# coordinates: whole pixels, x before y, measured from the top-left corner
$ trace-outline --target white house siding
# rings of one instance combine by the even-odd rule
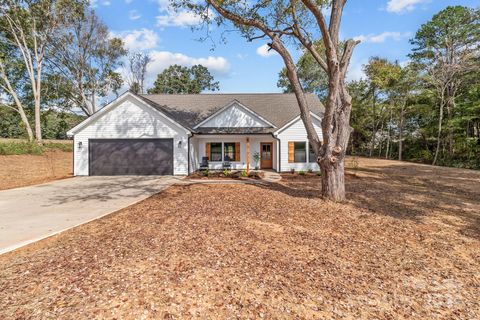
[[[174,175],[183,175],[187,174],[188,166],[188,134],[185,129],[171,122],[163,115],[151,107],[143,104],[132,97],[127,97],[124,101],[78,131],[74,136],[74,175],[88,175],[89,166],[88,163],[89,156],[88,151],[88,139],[104,139],[126,139],[130,138],[134,139],[147,138],[173,138],[174,142]],[[79,142],[82,142],[82,148],[78,147]]]
[[[292,169],[305,171],[311,169],[315,171],[320,170],[317,163],[309,163],[308,160],[308,144],[307,133],[305,128],[301,119],[299,119],[286,128],[281,131],[277,136],[280,140],[280,151],[281,171],[289,171]],[[306,142],[307,154],[307,163],[288,163],[288,141],[301,142]],[[313,124],[316,131],[321,141],[323,138],[320,121],[317,119],[312,117]]]
[[[254,152],[260,152],[260,143],[265,142],[273,142],[273,160],[272,158],[273,169],[277,169],[277,140],[270,135],[199,135],[191,139],[193,148],[198,150],[197,154],[198,164],[205,155],[206,143],[219,142],[231,142],[233,143],[240,142],[240,162],[231,162],[232,169],[241,170],[246,169],[246,138],[250,137],[250,168],[254,170],[255,164],[253,158]],[[217,170],[222,170],[222,162],[209,162],[210,169]],[[259,167],[260,163],[258,163]]]
[[[252,113],[237,104],[232,104],[232,105],[210,119],[201,125],[200,127],[269,127],[269,125],[265,122]]]

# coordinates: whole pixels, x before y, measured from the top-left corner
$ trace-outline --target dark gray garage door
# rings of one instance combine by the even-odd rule
[[[169,175],[173,174],[173,139],[91,139],[89,142],[89,169],[90,175]]]

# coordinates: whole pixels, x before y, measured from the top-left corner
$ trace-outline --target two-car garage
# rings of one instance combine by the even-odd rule
[[[107,176],[116,175],[173,175],[173,139],[89,139],[89,171],[90,175],[103,175]]]
[[[74,176],[150,175],[186,175],[188,171],[188,144],[191,131],[154,106],[148,104],[138,97],[130,93],[126,93],[116,100],[79,124],[67,133],[74,138]]]

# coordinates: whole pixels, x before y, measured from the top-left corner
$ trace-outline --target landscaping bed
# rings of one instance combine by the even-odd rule
[[[320,177],[282,179],[280,183],[207,185],[199,184],[176,186],[114,214],[13,252],[0,256],[0,319],[72,318],[87,319],[238,319],[479,319],[480,257],[480,172],[418,165],[400,162],[362,159],[354,172],[356,179],[347,174],[348,203],[332,203],[319,198]]]
[[[321,179],[321,172],[305,171],[291,171],[293,172],[289,172],[281,173],[282,180],[283,179],[287,180],[298,179]]]
[[[260,171],[255,171],[251,170],[248,174],[245,170],[205,170],[201,171],[197,171],[189,175],[186,179],[214,179],[212,180],[221,179],[230,179],[251,180],[251,179],[258,180],[264,178],[264,173]]]

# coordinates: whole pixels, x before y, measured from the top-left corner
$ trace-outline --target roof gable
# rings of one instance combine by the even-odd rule
[[[290,127],[291,126],[299,121],[301,121],[301,119],[300,115],[299,115],[287,123],[285,125],[274,132],[275,134],[279,134]],[[314,123],[314,125],[316,121],[321,128],[321,123],[322,119],[317,115],[311,112],[310,111],[310,116],[311,116]]]
[[[224,107],[218,110],[195,126],[195,128],[269,128],[274,127],[274,125],[234,99],[233,101],[228,104]]]
[[[177,127],[182,129],[186,132],[190,132],[190,129],[181,124],[164,112],[155,107],[141,99],[133,93],[127,91],[119,97],[105,106],[89,117],[84,120],[76,126],[67,132],[67,136],[72,136],[81,130],[107,114],[114,109],[119,106],[127,100],[154,110],[162,117]]]

